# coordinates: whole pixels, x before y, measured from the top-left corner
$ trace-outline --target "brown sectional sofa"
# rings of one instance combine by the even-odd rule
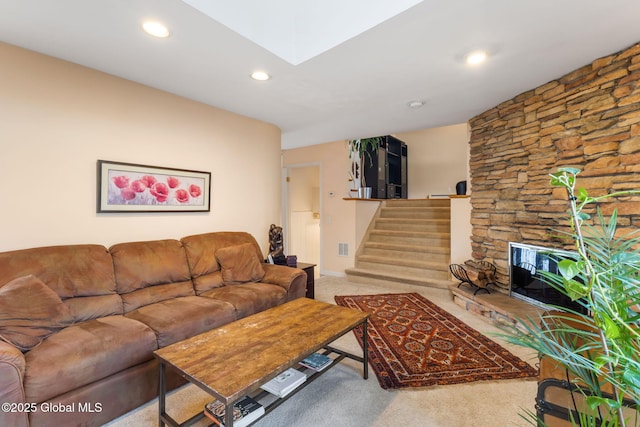
[[[250,234],[239,232],[217,232],[190,236],[180,239],[122,243],[108,248],[98,245],[75,245],[37,248],[0,253],[0,312],[4,304],[10,312],[22,291],[42,290],[31,296],[28,307],[17,308],[19,314],[0,314],[0,403],[9,403],[0,413],[0,426],[96,426],[113,419],[154,398],[157,394],[157,364],[152,353],[156,349],[305,295],[306,274],[301,270],[278,265],[264,264],[259,245]],[[24,319],[24,312],[41,309],[49,310],[57,301],[56,312],[46,319]],[[26,334],[27,344],[35,338],[37,345],[21,348],[23,335],[11,335],[15,325]],[[184,381],[176,375],[168,380],[171,387],[176,387]]]

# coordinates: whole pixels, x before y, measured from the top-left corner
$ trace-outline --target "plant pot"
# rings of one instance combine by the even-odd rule
[[[360,198],[367,199],[371,199],[372,187],[360,187],[358,190],[358,197]]]

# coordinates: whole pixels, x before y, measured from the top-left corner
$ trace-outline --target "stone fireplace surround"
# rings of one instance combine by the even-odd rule
[[[617,190],[640,189],[640,43],[595,61],[557,79],[510,99],[470,120],[470,148],[472,255],[473,259],[493,262],[497,267],[497,284],[491,293],[508,294],[508,241],[573,250],[571,243],[558,239],[555,230],[568,230],[566,193],[549,185],[549,174],[564,166],[578,167],[583,171],[578,177],[578,186],[586,188],[591,195],[601,195]],[[619,216],[619,229],[636,229],[640,223],[640,197],[629,197],[600,205],[603,213],[608,216],[616,205]],[[464,299],[463,291],[454,291],[454,297],[460,305],[478,304]]]

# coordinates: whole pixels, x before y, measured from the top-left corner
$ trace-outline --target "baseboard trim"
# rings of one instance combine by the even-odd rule
[[[346,277],[346,273],[342,272],[338,272],[326,270],[321,270],[320,273],[322,275],[335,277],[339,277],[343,278]]]

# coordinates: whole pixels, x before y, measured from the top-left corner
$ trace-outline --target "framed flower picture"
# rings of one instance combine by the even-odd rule
[[[210,189],[211,173],[198,171],[98,160],[97,165],[97,212],[210,212]]]

